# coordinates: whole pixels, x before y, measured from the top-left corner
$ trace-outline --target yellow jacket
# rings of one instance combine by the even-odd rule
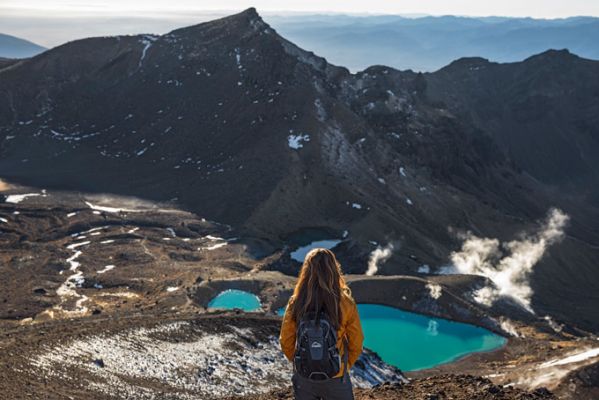
[[[364,337],[356,304],[350,296],[341,295],[341,323],[337,333],[337,346],[343,361],[344,348],[343,339],[347,337],[348,345],[348,360],[349,368],[351,368],[362,352],[363,341]],[[296,341],[296,322],[292,317],[289,306],[293,303],[294,299],[291,297],[283,318],[279,339],[282,350],[289,361],[293,361]],[[345,366],[343,364],[340,371],[335,377],[339,377],[343,375]]]

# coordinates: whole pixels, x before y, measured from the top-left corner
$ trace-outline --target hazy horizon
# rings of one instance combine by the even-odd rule
[[[594,5],[582,0],[574,0],[565,5],[558,1],[533,1],[523,5],[513,0],[490,4],[464,0],[449,5],[440,0],[418,1],[412,0],[393,5],[381,0],[370,1],[366,6],[357,0],[320,2],[312,1],[289,1],[282,4],[269,0],[259,0],[251,2],[240,0],[229,0],[218,3],[219,7],[213,7],[213,3],[201,1],[173,0],[167,4],[153,0],[96,0],[92,1],[74,0],[60,0],[50,3],[40,0],[4,0],[0,6],[0,33],[16,36],[49,48],[74,40],[87,37],[147,33],[161,34],[180,27],[199,23],[239,12],[253,6],[266,20],[270,17],[314,16],[318,15],[364,17],[387,16],[398,16],[410,18],[452,16],[474,18],[494,17],[505,18],[562,19],[576,17],[599,17],[599,2]]]

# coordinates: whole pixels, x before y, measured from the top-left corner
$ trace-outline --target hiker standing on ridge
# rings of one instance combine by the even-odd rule
[[[292,378],[295,400],[354,400],[349,370],[362,352],[363,333],[356,304],[342,275],[340,264],[332,251],[324,248],[316,248],[308,252],[303,263],[298,280],[286,309],[280,333],[280,344],[285,355],[293,364],[294,372]]]

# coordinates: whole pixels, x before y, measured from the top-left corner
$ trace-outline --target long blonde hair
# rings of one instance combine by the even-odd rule
[[[299,321],[304,315],[317,309],[326,312],[335,328],[339,327],[341,320],[341,310],[340,303],[343,296],[351,297],[351,293],[343,277],[340,264],[332,251],[325,248],[316,248],[308,252],[302,265],[298,280],[294,289],[293,300],[290,304],[292,316],[295,321]]]

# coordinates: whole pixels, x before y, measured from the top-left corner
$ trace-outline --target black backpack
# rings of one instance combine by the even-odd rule
[[[312,380],[327,380],[332,378],[339,373],[341,366],[341,360],[339,352],[336,346],[337,340],[337,334],[336,330],[331,323],[327,314],[317,311],[318,312],[308,313],[299,321],[296,332],[296,344],[294,360],[294,369],[299,375]],[[344,362],[347,366],[347,345],[344,352]]]

